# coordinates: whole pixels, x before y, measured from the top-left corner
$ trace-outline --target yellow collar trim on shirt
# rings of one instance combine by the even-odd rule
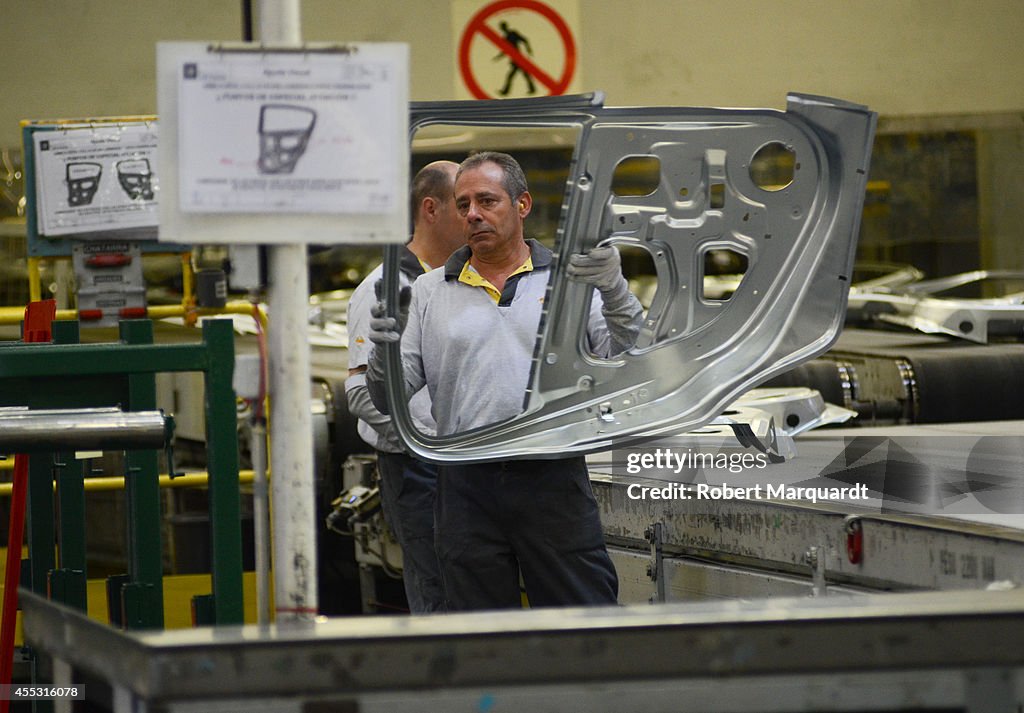
[[[501,293],[493,284],[481,275],[471,266],[468,260],[464,265],[462,270],[459,276],[458,281],[474,287],[479,287],[484,289],[495,303],[500,303]],[[532,256],[528,256],[526,260],[522,265],[509,275],[509,278],[517,274],[525,272],[529,272],[533,270]]]

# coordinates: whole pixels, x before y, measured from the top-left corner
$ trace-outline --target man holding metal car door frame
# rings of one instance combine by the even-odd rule
[[[553,257],[551,250],[524,236],[524,222],[534,204],[522,170],[515,158],[500,152],[481,152],[464,160],[455,178],[455,201],[467,242],[442,267],[416,280],[399,319],[385,317],[381,303],[375,307],[369,338],[378,345],[400,340],[407,394],[427,386],[440,437],[511,419],[521,412]],[[520,608],[520,572],[531,607],[615,604],[619,582],[604,543],[599,514],[583,456],[563,458],[441,465],[435,513],[436,545],[449,610]],[[597,357],[611,357],[633,346],[644,314],[622,275],[618,251],[613,247],[601,247],[570,258],[569,277],[593,285],[600,295],[592,300],[587,332],[588,349]],[[369,358],[367,384],[375,405],[383,411],[387,408],[383,382],[383,350],[375,347]]]

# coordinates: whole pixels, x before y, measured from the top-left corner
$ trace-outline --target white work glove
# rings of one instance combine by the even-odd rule
[[[370,309],[369,331],[368,338],[375,344],[382,344],[398,342],[408,320],[409,305],[411,301],[411,287],[407,285],[400,288],[399,296],[399,314],[398,318],[386,316],[386,304],[381,297],[382,281],[378,280],[375,284],[375,294],[378,300]]]
[[[385,303],[381,298],[382,284],[379,280],[375,285],[375,291],[378,301],[371,307],[370,314],[368,338],[375,344],[368,357],[367,370],[367,382],[383,383],[384,379],[384,363],[383,350],[379,345],[399,342],[403,331],[408,320],[408,313],[411,300],[411,287],[407,285],[401,288],[399,294],[399,314],[398,318],[386,316],[386,308]]]
[[[629,289],[628,283],[621,271],[621,260],[618,249],[611,245],[592,249],[585,254],[570,255],[567,273],[570,278],[593,286],[600,292],[602,301],[602,312],[613,342],[613,353],[619,353],[631,347],[635,342],[643,320],[643,308]]]
[[[621,259],[618,251],[613,245],[602,247],[595,247],[585,254],[574,254],[570,256],[567,273],[570,278],[590,284],[599,290],[603,294],[619,290],[624,279],[621,270]]]

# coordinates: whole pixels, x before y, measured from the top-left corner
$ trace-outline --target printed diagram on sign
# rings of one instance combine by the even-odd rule
[[[509,69],[503,86],[497,93],[503,97],[508,95],[513,80],[516,75],[521,75],[527,84],[529,95],[533,95],[537,92],[534,82],[530,74],[511,56],[503,49],[495,58],[507,57],[509,64]],[[532,54],[532,50],[526,37],[509,27],[507,22],[501,21],[500,26],[503,39],[520,54],[524,48],[528,54]]]
[[[76,207],[91,204],[97,192],[102,174],[102,165],[94,162],[69,162],[66,167],[67,202],[69,206]]]
[[[137,121],[95,120],[87,123],[66,122],[54,127],[42,126],[32,132],[38,224],[38,235],[49,237],[80,235],[116,231],[129,231],[145,239],[153,239],[156,224],[159,164],[157,160],[158,128],[154,121]]]
[[[116,168],[119,184],[127,196],[132,200],[154,200],[154,194],[151,169],[148,159],[129,159],[117,162]]]
[[[293,172],[298,161],[306,150],[316,122],[316,111],[302,106],[279,104],[264,104],[260,109],[259,130],[260,150],[258,169],[261,174],[289,174]]]
[[[396,212],[400,191],[395,181],[399,162],[376,159],[385,143],[390,154],[409,140],[404,129],[408,107],[395,101],[405,90],[395,61],[368,49],[357,53],[332,46],[296,52],[215,51],[190,43],[165,51],[175,55],[172,64],[179,118],[177,175],[174,184],[182,222],[205,222],[201,214],[233,213],[266,214],[297,213],[312,216],[349,214],[374,215]],[[404,220],[396,217],[394,224],[405,232]]]

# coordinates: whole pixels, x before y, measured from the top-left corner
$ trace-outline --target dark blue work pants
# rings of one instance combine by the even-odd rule
[[[617,604],[618,580],[605,546],[598,510],[583,457],[562,459],[440,466],[435,518],[437,550],[449,610],[521,608],[520,571],[531,607]]]
[[[381,482],[380,488],[384,516],[403,551],[403,582],[411,613],[426,613],[445,610],[445,600],[434,543],[434,504],[437,481],[437,466],[423,462],[404,453],[399,454],[378,452],[378,466]]]

